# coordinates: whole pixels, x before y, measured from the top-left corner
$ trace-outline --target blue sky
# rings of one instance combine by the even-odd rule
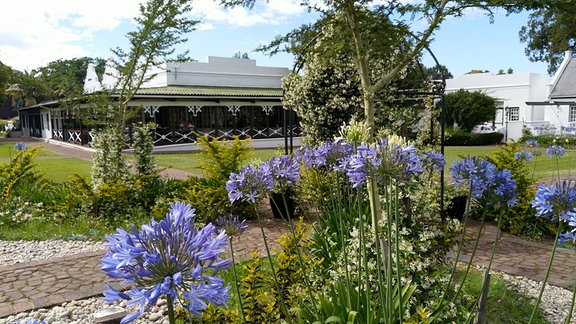
[[[125,34],[135,28],[130,22],[138,13],[138,0],[21,0],[12,2],[12,8],[0,21],[0,62],[20,70],[31,70],[55,60],[86,56],[106,58],[111,55],[110,48],[120,47],[126,50]],[[256,59],[258,65],[292,67],[293,57],[285,54],[270,57],[252,52],[254,48],[309,21],[314,18],[299,5],[299,0],[263,0],[256,10],[250,11],[240,8],[225,10],[212,0],[195,0],[193,16],[202,20],[196,31],[188,35],[188,42],[182,47],[188,50],[191,57],[200,61],[206,61],[208,56],[232,57],[237,52],[247,52],[252,59]],[[524,53],[524,45],[519,42],[518,31],[527,20],[527,14],[507,16],[501,14],[497,15],[492,25],[484,14],[471,12],[464,17],[451,18],[442,25],[430,47],[441,64],[446,66],[455,77],[474,69],[488,70],[494,73],[511,68],[517,73],[529,72],[546,74],[546,65],[542,63],[531,63]],[[429,59],[425,59],[426,66],[434,63]]]

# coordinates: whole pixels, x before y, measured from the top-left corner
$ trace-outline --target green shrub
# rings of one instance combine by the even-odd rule
[[[310,286],[308,281],[308,276],[313,268],[319,267],[322,260],[313,258],[310,249],[312,242],[310,239],[311,229],[311,225],[305,224],[301,218],[293,228],[293,232],[281,235],[277,241],[280,247],[275,249],[276,260],[275,270],[278,281],[283,293],[283,298],[286,304],[293,307],[299,306],[301,301],[310,298]]]
[[[228,140],[220,141],[203,136],[198,138],[198,145],[203,148],[199,153],[200,162],[199,166],[204,172],[203,177],[191,177],[185,184],[184,193],[180,193],[174,196],[175,199],[179,199],[191,204],[196,209],[198,219],[202,222],[208,223],[213,221],[218,217],[230,213],[234,214],[242,218],[250,218],[254,217],[254,211],[253,206],[246,202],[238,201],[233,204],[230,201],[226,187],[226,183],[229,179],[230,173],[236,173],[240,172],[242,164],[253,152],[249,145],[249,140],[240,140],[237,136],[231,141]]]
[[[557,227],[548,219],[535,216],[536,212],[531,203],[535,196],[535,191],[533,187],[535,180],[529,171],[526,159],[520,158],[516,158],[516,153],[522,151],[522,146],[516,142],[511,142],[502,146],[487,158],[491,163],[495,164],[498,170],[509,169],[513,178],[516,182],[516,189],[517,205],[508,208],[507,212],[502,214],[503,219],[501,223],[502,229],[506,230],[515,235],[525,235],[536,239],[554,233]],[[493,209],[489,209],[486,217],[494,219],[500,215]],[[480,205],[485,205],[481,200]]]
[[[253,218],[255,214],[253,205],[249,204],[248,202],[238,201],[233,204],[231,203],[224,183],[216,180],[198,177],[191,177],[188,181],[183,195],[177,197],[178,200],[184,201],[192,205],[196,210],[197,219],[201,222],[206,223],[212,222],[220,216],[228,214],[233,214],[245,219],[249,218]]]
[[[560,145],[568,149],[572,149],[576,148],[576,138],[569,136],[554,136],[550,135],[534,136],[530,134],[522,137],[519,142],[524,144],[528,140],[532,139],[538,141],[538,146],[543,147],[547,147],[553,145]]]
[[[15,156],[8,161],[9,162],[0,163],[0,186],[1,190],[0,202],[10,200],[14,190],[18,190],[18,187],[24,185],[30,185],[34,184],[39,180],[39,176],[33,172],[34,160],[38,153],[41,147],[35,147],[30,149],[16,152]]]
[[[141,176],[154,174],[156,167],[153,154],[154,140],[151,134],[156,125],[152,123],[146,124],[138,124],[134,125],[134,140],[133,145],[136,164],[136,173]]]
[[[206,136],[198,137],[198,144],[202,149],[199,153],[199,166],[205,173],[205,177],[217,182],[224,183],[229,179],[230,173],[237,173],[239,172],[243,162],[249,158],[254,153],[250,145],[250,140],[241,140],[236,136],[231,140],[225,140],[219,141],[216,139],[210,139]]]
[[[275,323],[279,321],[279,311],[274,292],[271,288],[273,285],[270,281],[270,276],[262,268],[262,264],[256,252],[252,252],[252,260],[242,265],[245,275],[241,278],[240,283],[244,314],[246,323]]]
[[[504,137],[504,134],[496,132],[492,133],[469,133],[463,132],[459,130],[449,130],[446,135],[445,141],[445,145],[450,146],[474,146],[489,145],[493,145],[501,143]]]

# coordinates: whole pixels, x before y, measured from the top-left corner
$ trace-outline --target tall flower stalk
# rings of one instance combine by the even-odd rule
[[[548,264],[547,270],[532,313],[529,322],[531,323],[535,315],[542,297],[551,269],[560,236],[560,229],[563,222],[567,222],[572,227],[576,226],[576,183],[572,184],[571,181],[566,180],[561,183],[557,182],[550,186],[540,185],[532,202],[532,206],[536,209],[536,217],[542,217],[549,218],[553,221],[557,221],[558,227],[556,233],[555,241],[553,247]],[[563,234],[563,238],[567,237]]]
[[[501,211],[498,219],[496,237],[492,247],[490,259],[485,273],[489,274],[497,245],[499,240],[504,207],[502,206],[512,206],[516,204],[516,182],[512,177],[511,172],[507,169],[501,170],[497,170],[495,165],[487,160],[482,158],[469,156],[455,162],[450,169],[453,181],[456,187],[465,185],[468,186],[469,192],[468,203],[466,209],[466,215],[470,209],[470,202],[472,198],[478,199],[483,198],[488,204],[497,206]],[[460,292],[466,279],[478,246],[484,225],[486,213],[485,207],[482,214],[479,232],[476,238],[470,259],[467,264],[462,281],[454,298],[456,298]],[[464,223],[464,227],[457,253],[456,260],[458,260],[461,250],[465,235],[467,218],[465,216]],[[456,265],[455,263],[450,275],[449,283],[452,279]]]
[[[229,179],[226,184],[229,198],[231,202],[238,200],[248,201],[255,204],[264,197],[265,193],[269,192],[274,187],[274,183],[270,173],[269,168],[249,165],[243,167],[239,173],[231,173]],[[284,315],[288,318],[289,313],[284,301],[282,288],[279,283],[275,270],[274,264],[264,229],[261,215],[256,207],[256,214],[266,251],[270,265],[273,279],[279,296],[281,309]]]
[[[227,214],[229,215],[223,216],[216,220],[216,226],[221,229],[225,231],[229,237],[229,243],[231,252],[232,266],[234,278],[234,284],[235,288],[238,298],[240,307],[240,311],[243,321],[246,321],[246,318],[244,314],[243,302],[239,287],[239,281],[236,266],[234,255],[234,247],[233,242],[235,237],[239,237],[248,227],[245,220],[240,221],[237,216],[231,214]]]
[[[193,315],[201,318],[201,311],[205,309],[208,303],[218,306],[225,306],[228,299],[230,286],[225,286],[223,280],[217,277],[218,270],[230,268],[231,259],[221,259],[220,255],[227,244],[227,236],[224,230],[217,231],[214,225],[209,224],[201,229],[195,227],[193,221],[195,214],[191,206],[180,202],[171,203],[171,208],[164,219],[159,222],[153,220],[139,230],[132,226],[131,233],[119,228],[116,234],[107,236],[108,251],[102,259],[102,269],[109,278],[124,279],[123,284],[132,285],[131,289],[126,291],[119,290],[109,285],[104,292],[104,302],[114,302],[122,299],[127,300],[127,307],[137,307],[136,311],[124,317],[120,323],[130,323],[144,313],[146,309],[156,304],[159,298],[163,296],[167,299],[169,323],[175,323],[173,303],[177,301]]]

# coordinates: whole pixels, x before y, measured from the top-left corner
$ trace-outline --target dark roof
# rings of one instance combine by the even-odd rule
[[[576,98],[576,54],[572,54],[568,62],[558,78],[552,89],[549,97],[550,99],[571,98]]]
[[[162,86],[164,87],[144,88],[139,89],[136,96],[193,96],[226,97],[282,97],[282,88],[250,88],[228,87],[191,86]]]

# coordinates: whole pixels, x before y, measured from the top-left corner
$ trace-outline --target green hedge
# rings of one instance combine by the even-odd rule
[[[455,134],[447,134],[445,141],[445,145],[450,146],[471,146],[490,145],[499,144],[503,140],[504,134],[496,132],[490,133],[484,133],[480,134],[474,133],[465,133],[459,132]]]

